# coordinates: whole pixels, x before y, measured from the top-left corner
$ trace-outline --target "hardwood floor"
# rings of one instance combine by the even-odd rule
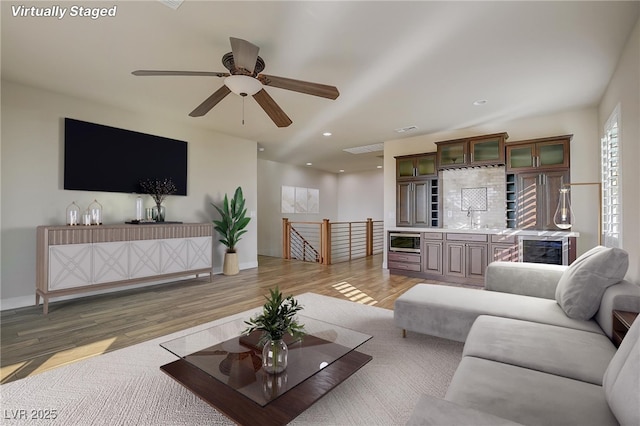
[[[286,294],[298,295],[307,292],[354,300],[392,310],[395,299],[410,287],[426,280],[389,274],[387,270],[382,269],[382,254],[366,258],[327,266],[277,258],[259,256],[259,267],[242,271],[236,276],[215,275],[212,282],[208,282],[208,277],[152,286],[71,300],[50,303],[48,316],[42,315],[42,307],[31,307],[2,311],[1,322],[1,382],[5,383],[85,358],[122,348],[262,305],[269,288],[277,286]]]

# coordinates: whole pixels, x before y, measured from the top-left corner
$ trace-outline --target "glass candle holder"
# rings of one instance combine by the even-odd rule
[[[89,205],[88,210],[89,213],[91,217],[90,222],[91,225],[101,225],[102,223],[102,205],[99,203],[94,198],[94,201]]]

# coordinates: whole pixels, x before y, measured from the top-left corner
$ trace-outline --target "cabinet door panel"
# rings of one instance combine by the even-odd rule
[[[491,261],[497,261],[518,262],[518,248],[517,244],[491,244]]]
[[[539,196],[540,204],[538,211],[538,229],[558,229],[553,220],[559,200],[560,190],[563,185],[569,182],[569,172],[560,171],[558,172],[546,172],[543,176],[544,187]]]
[[[415,172],[414,167],[414,159],[410,158],[408,159],[398,159],[396,163],[397,171],[397,178],[406,178],[413,177]]]
[[[540,178],[538,173],[522,173],[517,175],[517,204],[516,219],[518,228],[527,229],[535,229],[537,225],[537,199],[538,195]]]
[[[161,273],[171,273],[184,271],[188,269],[187,266],[188,262],[187,258],[188,248],[188,239],[182,238],[174,238],[170,239],[161,240]]]
[[[516,146],[507,146],[507,170],[531,168],[534,167],[534,149],[535,145],[531,144],[532,145]]]
[[[487,252],[488,248],[487,244],[466,244],[466,277],[472,278],[483,279],[487,263]]]
[[[430,226],[430,215],[429,211],[430,201],[430,181],[414,182],[414,191],[413,224],[423,226]]]
[[[428,241],[423,244],[423,271],[427,273],[434,274],[442,274],[443,261],[442,254],[442,242],[434,242]]]
[[[211,237],[197,237],[188,239],[188,257],[187,255],[188,262],[187,269],[191,270],[193,269],[212,268],[212,241]]]
[[[102,243],[97,243],[93,245],[93,283],[100,283],[127,280],[129,277],[129,242],[104,242]]]
[[[402,183],[398,183],[397,188],[397,201],[396,222],[398,226],[410,226],[412,223],[412,186],[413,184],[409,182],[404,182]]]
[[[569,167],[568,148],[568,141],[564,140],[540,143],[537,145],[538,167]]]
[[[130,249],[130,274],[131,278],[137,278],[150,276],[160,274],[161,268],[161,260],[160,256],[161,248],[161,240],[141,240],[131,242]]]
[[[70,244],[68,245],[58,245],[49,247],[49,269],[48,290],[54,290],[85,286],[91,284],[92,278],[91,267],[92,249],[91,244]]]
[[[445,270],[445,275],[464,277],[465,275],[465,244],[461,243],[446,243]]]

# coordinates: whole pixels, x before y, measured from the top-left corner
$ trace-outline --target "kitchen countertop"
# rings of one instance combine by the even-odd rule
[[[544,230],[518,229],[508,228],[504,229],[486,228],[439,228],[427,227],[423,228],[417,227],[391,227],[384,229],[389,232],[405,232],[403,233],[430,232],[458,233],[485,234],[515,236],[528,236],[551,237],[579,237],[579,232],[555,230]]]

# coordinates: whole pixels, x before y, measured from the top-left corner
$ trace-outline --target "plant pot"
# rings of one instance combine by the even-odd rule
[[[239,273],[239,267],[237,253],[232,253],[226,252],[224,257],[223,270],[223,275],[235,275]]]

